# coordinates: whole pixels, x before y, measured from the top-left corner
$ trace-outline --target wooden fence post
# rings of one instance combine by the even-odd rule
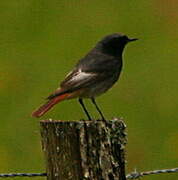
[[[52,121],[48,120],[40,121],[42,141],[42,147],[45,155],[47,174],[47,179],[50,180],[126,180],[125,173],[125,166],[124,149],[126,141],[125,125],[122,120],[116,118],[108,121],[103,121],[99,120],[95,121]]]

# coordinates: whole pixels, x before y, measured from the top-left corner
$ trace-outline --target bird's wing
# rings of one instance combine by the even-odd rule
[[[75,88],[79,89],[81,87],[85,87],[95,79],[97,78],[98,74],[99,73],[91,72],[86,72],[79,68],[80,69],[75,69],[75,70],[68,74],[62,83],[60,84],[62,88],[67,89],[77,89]]]
[[[94,79],[97,79],[97,73],[94,73],[84,72],[80,69],[75,69],[67,75],[65,79],[61,82],[60,87],[59,89],[58,89],[49,96],[48,95],[47,99],[52,99],[57,96],[65,93],[69,93],[79,89],[84,88],[90,85],[91,85],[92,82],[95,82]]]
[[[107,78],[110,78],[113,73],[113,69],[119,69],[115,67],[118,63],[118,60],[112,59],[112,60],[108,58],[104,57],[101,58],[101,54],[99,57],[95,56],[95,58],[88,57],[84,57],[86,58],[80,60],[78,64],[75,66],[74,70],[69,73],[61,83],[60,86],[62,87],[57,90],[51,95],[47,98],[49,99],[53,98],[61,94],[63,94],[67,92],[72,92],[79,89],[84,88],[90,87],[93,85],[98,83]]]
[[[87,87],[87,86],[102,80],[103,79],[112,76],[115,72],[115,71],[119,70],[118,65],[119,62],[118,59],[114,58],[111,56],[107,56],[103,54],[95,54],[91,53],[93,54],[89,54],[79,61],[78,63],[75,67],[73,71],[69,73],[61,84],[61,87],[64,88],[74,88]]]

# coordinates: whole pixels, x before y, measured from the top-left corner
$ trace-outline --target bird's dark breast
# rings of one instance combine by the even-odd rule
[[[98,96],[104,93],[112,87],[119,78],[121,72],[122,66],[122,61],[120,62],[116,64],[115,63],[115,68],[108,69],[108,71],[102,72],[101,75],[101,77],[103,73],[103,77],[99,80],[95,82],[97,83],[93,83],[92,86],[88,87],[88,88],[86,87],[85,93],[82,93],[81,96],[83,98],[89,98]]]

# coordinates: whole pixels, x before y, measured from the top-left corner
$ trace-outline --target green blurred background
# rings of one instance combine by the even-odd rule
[[[30,116],[32,111],[43,102],[45,97],[52,91],[56,89],[59,83],[81,57],[94,46],[96,42],[106,35],[115,32],[121,32],[126,34],[131,37],[139,38],[140,40],[127,46],[124,55],[124,67],[119,81],[109,92],[98,98],[98,102],[102,108],[107,118],[111,118],[115,116],[124,118],[127,125],[128,138],[127,153],[127,172],[133,171],[136,167],[138,171],[167,168],[172,168],[178,166],[178,44],[178,3],[174,0],[153,0],[145,1],[139,0],[121,1],[111,0],[77,0],[54,0],[50,1],[42,0],[11,0],[0,2],[0,97],[1,95],[0,112],[1,117],[0,124],[0,173],[11,172],[41,172],[45,171],[43,156],[41,149],[39,129],[39,119],[31,118]],[[77,120],[85,117],[77,101],[73,100],[62,102],[41,119],[49,118],[67,120]],[[178,178],[178,174],[169,174],[167,175],[157,175],[145,177],[144,180],[152,179],[153,180],[174,180]],[[88,107],[95,118],[99,117],[95,110],[86,99]],[[40,180],[45,178],[35,178]]]

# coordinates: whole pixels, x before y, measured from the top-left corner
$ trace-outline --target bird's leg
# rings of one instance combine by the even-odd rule
[[[82,98],[79,98],[79,102],[83,109],[89,120],[91,120],[91,118],[83,102]]]
[[[105,120],[104,116],[96,103],[95,98],[91,98],[92,103],[94,104],[97,110],[101,116],[102,120]]]

